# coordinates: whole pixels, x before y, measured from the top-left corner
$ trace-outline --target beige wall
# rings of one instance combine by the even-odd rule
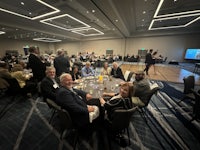
[[[5,55],[5,51],[8,50],[18,50],[19,54],[23,54],[24,55],[23,47],[28,46],[26,45],[31,46],[38,46],[40,50],[41,53],[44,53],[44,51],[49,50],[49,44],[42,42],[27,41],[13,40],[0,40],[0,56],[4,56]]]
[[[200,44],[199,40],[200,36],[198,35],[180,35],[178,36],[167,36],[153,37],[139,38],[135,38],[129,39],[128,38],[126,48],[127,46],[127,50],[126,52],[130,54],[132,53],[136,55],[137,54],[137,50],[143,48],[147,49],[151,49],[158,50],[158,54],[160,54],[164,56],[164,57],[168,57],[168,60],[171,60],[184,61],[184,54],[186,49],[189,48],[200,48]]]
[[[101,54],[105,54],[106,50],[110,49],[114,50],[114,54],[119,54],[123,56],[127,54],[132,54],[137,55],[138,49],[142,49],[141,48],[158,50],[159,54],[161,54],[165,57],[168,57],[168,61],[172,60],[176,60],[180,62],[184,61],[183,56],[184,58],[184,53],[187,48],[200,48],[200,44],[199,39],[200,39],[200,35],[180,35],[176,36],[170,36],[148,37],[139,38],[119,39],[106,40],[90,41],[73,42],[67,43],[53,43],[49,44],[41,42],[34,42],[32,41],[28,42],[13,40],[1,40],[0,43],[0,55],[4,55],[4,50],[19,50],[19,54],[20,53],[24,54],[23,49],[24,46],[29,45],[35,45],[39,46],[41,53],[47,50],[51,50],[55,53],[57,49],[62,48],[68,51],[69,56],[73,54],[77,54],[79,52],[94,52],[99,55]]]
[[[124,53],[124,40],[118,39],[115,39],[111,40],[107,40],[89,41],[77,42],[61,44],[56,44],[56,49],[63,48],[67,51],[69,55],[76,54],[78,53],[76,52],[94,52],[99,55],[101,54],[105,54],[107,49],[109,49],[114,50],[114,54],[119,54],[123,55]]]

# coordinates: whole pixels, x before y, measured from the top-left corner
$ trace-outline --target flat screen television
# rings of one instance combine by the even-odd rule
[[[190,48],[191,49],[187,49],[185,53],[185,59],[196,60],[200,60],[200,49]]]

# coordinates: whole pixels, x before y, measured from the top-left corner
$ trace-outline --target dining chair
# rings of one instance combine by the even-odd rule
[[[139,106],[139,110],[138,108],[139,112],[146,122],[147,122],[146,116],[147,117],[146,113],[147,107],[153,95],[157,93],[157,91],[161,88],[157,87],[153,87],[155,88],[150,89],[145,96],[145,98],[141,101],[143,101],[145,105],[143,106]]]
[[[189,121],[192,122],[194,120],[199,120],[200,118],[200,94],[194,90],[192,90],[192,92],[194,95],[195,99],[195,103],[193,105],[193,114],[191,115],[193,115],[191,120]]]
[[[130,81],[134,73],[135,72],[133,72],[126,70],[124,74],[125,81]]]
[[[127,81],[130,71],[128,70],[126,70],[124,74],[125,81]]]
[[[108,128],[110,132],[111,130],[111,133],[115,135],[119,133],[124,132],[126,131],[127,133],[129,144],[130,146],[130,140],[129,131],[128,129],[131,118],[133,114],[137,109],[139,107],[134,107],[130,109],[118,109],[114,110],[112,118],[112,120],[109,120],[108,123]]]
[[[52,109],[52,114],[50,118],[49,123],[51,124],[54,117],[57,111],[61,109],[62,108],[58,105],[52,100],[48,98],[46,98],[46,102],[50,109]]]
[[[183,94],[184,94],[183,98],[177,103],[179,103],[187,99],[189,99],[193,101],[195,100],[194,94],[193,94],[192,90],[194,90],[195,83],[195,79],[193,75],[189,75],[191,76],[185,77],[183,78],[184,86]]]
[[[57,109],[58,115],[60,122],[60,139],[62,140],[66,137],[67,137],[72,133],[74,133],[75,137],[74,135],[73,144],[73,149],[76,149],[76,145],[78,141],[79,136],[78,131],[79,130],[75,128],[72,121],[71,117],[67,110],[63,109]]]

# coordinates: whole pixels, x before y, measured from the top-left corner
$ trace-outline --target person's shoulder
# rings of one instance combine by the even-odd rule
[[[58,95],[63,94],[67,95],[72,92],[70,92],[70,91],[65,88],[61,86],[62,87],[58,88],[57,93]]]

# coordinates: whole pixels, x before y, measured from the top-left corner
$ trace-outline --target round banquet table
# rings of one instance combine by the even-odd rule
[[[86,77],[78,80],[77,83],[74,84],[74,88],[82,90],[89,93],[94,97],[92,98],[100,98],[98,97],[102,96],[103,92],[111,92],[118,93],[119,91],[119,86],[121,82],[125,82],[124,81],[118,78],[111,77],[105,76],[103,76],[103,80],[101,81],[100,82],[97,76],[89,76],[91,77]]]

